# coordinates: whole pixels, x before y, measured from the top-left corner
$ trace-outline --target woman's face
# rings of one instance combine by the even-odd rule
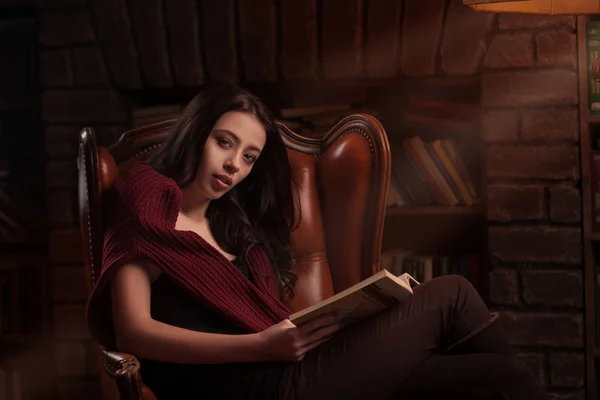
[[[231,111],[222,115],[215,124],[207,139],[198,172],[194,183],[208,199],[217,199],[233,188],[249,174],[253,167],[266,143],[266,131],[262,124],[251,114],[235,111]]]

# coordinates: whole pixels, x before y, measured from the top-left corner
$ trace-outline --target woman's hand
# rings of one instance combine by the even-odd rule
[[[261,352],[265,361],[301,361],[308,351],[316,347],[331,336],[331,335],[342,327],[341,323],[334,324],[335,320],[334,316],[330,314],[315,319],[299,327],[295,325],[288,319],[270,327],[258,334],[261,345]]]

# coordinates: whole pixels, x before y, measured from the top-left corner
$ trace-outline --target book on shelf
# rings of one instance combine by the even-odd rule
[[[586,24],[586,43],[588,74],[588,94],[589,112],[592,114],[600,114],[600,81],[592,78],[591,75],[590,66],[593,61],[600,59],[600,21],[588,21]]]
[[[391,185],[393,191],[387,204],[392,207],[438,205],[447,206],[472,206],[478,203],[477,196],[474,183],[454,142],[451,138],[434,140],[427,143],[418,137],[405,137],[400,140],[389,139],[392,153],[392,168]]]
[[[371,108],[367,108],[360,104],[359,105],[347,103],[341,104],[329,104],[313,106],[286,108],[279,109],[277,112],[279,118],[275,120],[282,123],[295,132],[301,135],[311,136],[315,133],[321,134],[325,133],[344,117],[352,114],[365,113],[377,117],[377,111]]]
[[[407,300],[413,293],[412,287],[419,285],[418,281],[408,274],[397,276],[384,269],[370,277],[322,301],[293,314],[289,318],[296,326],[300,326],[318,317],[334,313],[335,320],[332,324],[341,322],[346,325],[376,314],[388,308]]]
[[[389,271],[394,275],[408,274],[418,281],[422,283],[439,276],[454,274],[462,276],[471,281],[476,288],[478,288],[480,276],[479,271],[479,256],[475,254],[469,254],[461,256],[438,256],[416,255],[409,251],[397,249],[384,252],[381,256],[381,268]]]

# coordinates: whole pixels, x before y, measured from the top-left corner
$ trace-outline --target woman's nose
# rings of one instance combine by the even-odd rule
[[[230,160],[226,160],[224,164],[224,167],[228,173],[234,173],[238,171],[239,171],[239,166],[235,159],[228,159]]]

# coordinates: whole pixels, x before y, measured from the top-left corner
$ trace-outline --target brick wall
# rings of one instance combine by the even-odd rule
[[[43,89],[41,100],[47,161],[46,170],[47,216],[50,229],[49,236],[49,292],[53,305],[51,318],[55,340],[56,372],[59,378],[57,382],[57,398],[64,399],[89,398],[99,398],[98,370],[95,349],[84,321],[85,304],[87,292],[81,253],[81,243],[78,224],[76,176],[76,161],[79,129],[90,124],[115,128],[125,126],[128,116],[128,110],[122,95],[113,88],[92,21],[92,16],[85,0],[73,0],[51,1],[40,1],[40,79]]]
[[[553,391],[563,394],[555,398],[583,398],[584,372],[584,357],[582,350],[584,342],[581,225],[578,100],[575,21],[573,17],[528,16],[505,14],[498,17],[483,63],[483,129],[487,155],[489,239],[490,258],[494,266],[490,278],[490,300],[501,310],[513,343],[521,348],[522,356],[530,365],[539,379]]]
[[[100,140],[108,143],[118,131],[129,125],[129,111],[143,89],[194,88],[206,81],[270,82],[283,80],[314,79],[481,74],[488,181],[491,303],[502,312],[512,340],[538,377],[558,399],[583,398],[583,350],[581,241],[575,19],[571,17],[546,17],[476,13],[463,6],[460,0],[405,0],[372,0],[364,4],[359,0],[288,1],[260,0],[260,6],[253,0],[197,2],[190,0],[163,3],[157,0],[132,1],[40,0],[42,106],[46,137],[48,217],[50,224],[51,289],[59,380],[58,391],[62,398],[93,398],[97,393],[97,367],[92,344],[83,319],[86,294],[77,217],[75,166],[78,132],[85,125],[105,126],[110,134]]]

